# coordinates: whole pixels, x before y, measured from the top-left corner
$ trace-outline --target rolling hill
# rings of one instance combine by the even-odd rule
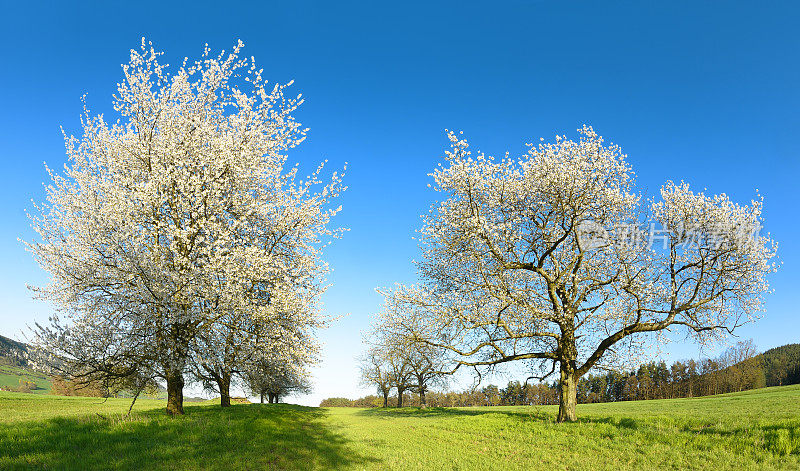
[[[28,345],[0,335],[0,388],[16,388],[23,387],[30,390],[33,394],[46,394],[50,392],[51,388],[51,380],[47,375],[35,371],[28,366],[27,356],[28,352]]]

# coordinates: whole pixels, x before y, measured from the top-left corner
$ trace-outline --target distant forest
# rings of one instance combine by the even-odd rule
[[[622,401],[694,397],[734,392],[770,386],[776,386],[800,383],[800,344],[790,344],[768,350],[758,355],[751,341],[737,343],[715,359],[677,361],[668,366],[664,361],[642,364],[638,369],[627,372],[609,372],[602,374],[591,374],[581,378],[578,384],[578,402],[583,403],[612,402]],[[487,406],[502,405],[535,405],[558,404],[558,382],[533,384],[522,381],[511,381],[503,388],[493,385],[461,391],[449,392],[430,391],[426,393],[428,406],[441,407]],[[383,399],[373,394],[354,400],[343,398],[327,398],[320,403],[321,407],[379,407]],[[414,406],[419,404],[419,398],[413,394],[404,394],[403,404]],[[390,399],[390,404],[397,404],[396,395]]]

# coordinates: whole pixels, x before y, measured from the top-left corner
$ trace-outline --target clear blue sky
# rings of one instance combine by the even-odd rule
[[[496,2],[400,3],[398,7],[383,6],[384,2],[274,2],[215,4],[196,1],[161,7],[158,3],[74,2],[42,3],[5,1],[0,16],[0,166],[0,334],[20,339],[27,324],[48,318],[49,307],[31,300],[24,284],[45,282],[45,276],[16,238],[32,236],[23,210],[43,197],[44,161],[58,169],[65,159],[59,125],[69,132],[79,132],[80,95],[86,93],[92,110],[109,112],[111,97],[129,51],[146,35],[176,66],[184,56],[197,57],[206,41],[216,50],[231,47],[239,37],[273,82],[295,81],[295,89],[307,98],[297,117],[311,129],[309,139],[289,157],[310,167],[326,157],[334,168],[350,162],[340,224],[352,229],[328,251],[334,285],[324,297],[326,313],[350,313],[321,335],[326,345],[311,404],[323,396],[359,395],[353,358],[360,350],[360,334],[381,302],[373,288],[415,279],[411,259],[417,256],[413,234],[434,196],[427,176],[447,147],[444,128],[463,130],[474,146],[488,153],[523,153],[525,143],[564,132],[571,136],[585,122],[624,148],[646,194],[653,194],[666,179],[678,179],[747,203],[759,189],[765,200],[766,229],[778,240],[783,269],[771,279],[776,292],[769,299],[765,318],[740,332],[763,349],[800,340],[797,311],[800,253],[794,238],[798,235],[797,199],[800,85],[800,11],[794,2]],[[697,347],[681,343],[671,348],[673,356],[697,356]]]

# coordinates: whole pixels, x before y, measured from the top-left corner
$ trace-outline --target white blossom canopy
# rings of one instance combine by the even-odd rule
[[[268,86],[253,58],[240,58],[241,41],[229,52],[213,56],[207,46],[200,60],[190,64],[187,60],[171,75],[154,48],[143,40],[139,50],[132,50],[113,103],[119,119],[109,124],[102,115],[92,116],[84,104],[83,137],[65,136],[68,161],[62,172],[51,171],[46,203],[37,204],[31,222],[39,238],[26,245],[51,278],[49,285],[32,289],[66,313],[71,321],[41,328],[41,337],[55,347],[73,328],[90,333],[84,339],[114,339],[114,348],[139,352],[159,364],[160,370],[183,369],[193,337],[216,327],[223,316],[246,315],[281,330],[289,318],[298,331],[324,324],[316,305],[328,267],[322,259],[322,248],[341,231],[328,228],[330,220],[341,208],[330,205],[343,188],[340,173],[334,172],[327,183],[322,181],[323,164],[304,179],[298,178],[299,166],[286,166],[286,152],[304,139],[306,130],[291,115],[303,100],[285,96],[286,85]]]
[[[623,350],[637,351],[644,334],[684,327],[701,342],[717,339],[758,315],[768,290],[767,275],[773,271],[776,246],[767,234],[760,234],[762,201],[740,206],[724,194],[712,197],[690,191],[687,183],[665,183],[659,200],[645,205],[634,189],[634,176],[619,146],[607,144],[591,127],[583,126],[578,142],[557,135],[555,142],[532,145],[522,158],[495,158],[479,153],[473,156],[466,140],[449,131],[452,148],[446,154],[446,161],[431,174],[441,198],[425,216],[421,232],[422,260],[418,263],[422,284],[386,290],[385,323],[414,325],[414,339],[447,350],[456,366],[489,367],[514,360],[531,360],[561,367],[562,375],[574,379]],[[424,319],[410,324],[407,319]]]

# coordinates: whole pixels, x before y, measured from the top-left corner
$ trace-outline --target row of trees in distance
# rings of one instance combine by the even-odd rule
[[[590,374],[580,380],[577,387],[577,398],[579,403],[613,402],[635,400],[683,398],[735,392],[769,386],[776,386],[800,383],[800,345],[794,344],[772,349],[758,356],[751,340],[733,345],[718,357],[699,360],[678,361],[668,364],[663,361],[645,363],[633,370]],[[539,383],[520,381],[509,381],[505,388],[491,384],[459,391],[429,391],[426,398],[427,405],[438,407],[453,407],[511,405],[545,405],[558,404],[558,381]],[[373,394],[353,400],[342,398],[329,398],[322,401],[321,407],[381,407],[383,399]],[[395,393],[390,395],[387,402],[389,406],[405,405],[418,406],[422,405],[418,398],[408,394],[400,401]]]
[[[425,407],[427,403],[427,395],[432,388],[446,386],[448,377],[443,371],[446,367],[445,359],[440,350],[425,344],[411,341],[408,337],[397,334],[384,326],[375,325],[365,336],[366,351],[360,359],[361,384],[369,386],[375,386],[382,399],[383,408],[388,406],[391,392],[395,390],[398,408],[403,406],[406,391],[417,394],[419,406]]]

